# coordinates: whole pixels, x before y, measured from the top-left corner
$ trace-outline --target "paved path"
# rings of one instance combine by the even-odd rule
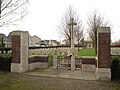
[[[27,72],[23,74],[32,75],[39,76],[52,77],[67,78],[76,79],[91,80],[96,80],[96,77],[95,72],[89,72],[81,71],[81,69],[73,71],[64,69],[59,69],[55,70],[51,69],[37,69],[29,72]]]

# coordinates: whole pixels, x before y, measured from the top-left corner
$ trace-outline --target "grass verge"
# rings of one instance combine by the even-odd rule
[[[90,48],[88,49],[83,49],[78,52],[78,55],[81,56],[96,56],[95,53],[95,49],[94,48]]]
[[[17,74],[5,72],[0,72],[0,90],[119,90],[120,88],[120,82],[118,81],[113,82],[109,81],[99,81],[85,80],[69,79],[56,78],[42,77],[29,76],[22,74]]]
[[[26,86],[25,82],[24,82],[18,78],[14,76],[11,76],[10,73],[6,72],[0,72],[0,90],[26,90],[29,88],[27,87]]]

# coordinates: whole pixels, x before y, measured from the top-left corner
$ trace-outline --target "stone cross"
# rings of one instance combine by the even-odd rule
[[[76,25],[78,24],[73,22],[74,20],[74,18],[71,18],[70,21],[71,22],[67,24],[70,26],[71,34],[71,45],[70,43],[72,49],[73,47],[74,49],[74,28],[73,30],[74,25]]]
[[[70,23],[67,24],[70,25],[71,35],[71,46],[70,50],[71,62],[71,70],[75,70],[75,55],[74,42],[74,28],[73,30],[74,25],[76,25],[78,24],[73,22],[74,20],[74,18],[71,18]]]

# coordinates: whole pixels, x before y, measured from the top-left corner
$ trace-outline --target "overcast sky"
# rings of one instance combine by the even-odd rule
[[[30,31],[28,32],[32,35],[36,35],[40,37],[42,39],[54,39],[59,40],[57,41],[63,40],[61,36],[60,38],[58,31],[57,30],[57,26],[59,25],[60,21],[62,18],[66,10],[69,6],[70,5],[74,7],[82,20],[83,23],[86,28],[87,26],[86,22],[88,14],[95,9],[98,9],[101,14],[105,17],[105,19],[109,21],[109,22],[112,26],[112,41],[114,41],[120,39],[120,33],[119,35],[120,25],[120,0],[30,0],[29,11],[30,11],[29,15],[26,16],[22,21],[19,26],[16,27],[16,26],[11,27],[9,30],[4,30],[3,33],[5,33],[7,35],[10,31],[15,30],[19,30]]]

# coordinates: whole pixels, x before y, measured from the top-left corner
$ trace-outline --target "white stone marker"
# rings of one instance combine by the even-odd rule
[[[53,55],[53,69],[58,69],[57,56],[58,55]]]

